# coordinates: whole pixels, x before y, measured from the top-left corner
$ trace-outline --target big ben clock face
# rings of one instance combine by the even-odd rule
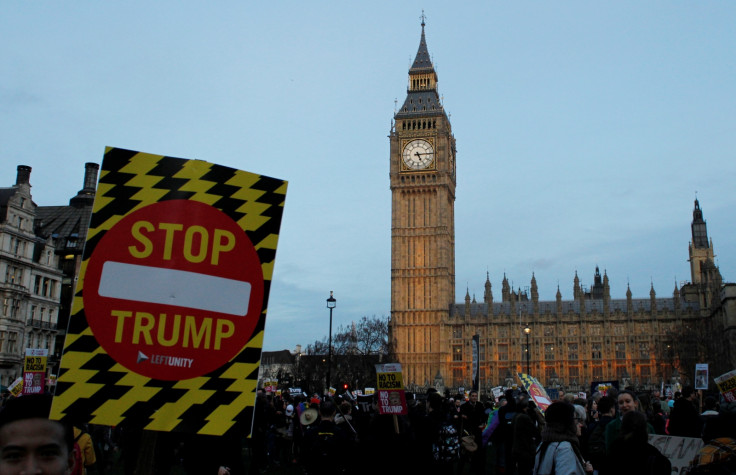
[[[428,168],[434,159],[434,151],[431,144],[427,141],[422,139],[418,139],[410,142],[406,145],[402,154],[403,161],[408,168],[414,170],[419,170]]]

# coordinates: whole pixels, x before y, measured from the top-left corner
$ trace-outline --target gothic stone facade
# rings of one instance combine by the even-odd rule
[[[85,185],[67,206],[37,206],[32,200],[30,179],[31,166],[18,165],[16,182],[12,187],[0,188],[0,299],[0,384],[7,386],[22,374],[23,357],[26,348],[39,348],[49,350],[47,373],[51,376],[57,374],[75,281],[79,266],[93,202],[98,164],[88,163],[85,170]]]
[[[649,298],[633,299],[629,289],[625,299],[611,299],[607,276],[596,269],[592,290],[586,293],[575,275],[572,301],[562,301],[558,288],[557,301],[539,302],[535,276],[531,280],[530,295],[512,291],[505,277],[500,301],[494,301],[490,281],[486,281],[483,303],[474,302],[467,294],[464,303],[455,303],[454,208],[456,177],[456,148],[450,122],[439,98],[436,73],[428,54],[423,21],[420,44],[409,74],[407,97],[395,115],[390,134],[390,179],[392,198],[391,244],[391,339],[397,360],[403,365],[405,383],[410,387],[467,387],[471,386],[472,336],[479,335],[480,387],[516,384],[515,373],[526,369],[528,351],[530,373],[547,385],[577,390],[594,380],[619,380],[620,384],[652,387],[677,376],[671,365],[657,356],[666,335],[688,321],[713,320],[717,335],[723,335],[726,341],[736,341],[734,314],[736,287],[722,283],[700,208],[696,200],[692,226],[693,240],[690,246],[691,282],[673,291],[671,296],[658,299],[652,286]],[[724,365],[736,366],[734,344],[723,344]],[[531,329],[528,348],[524,327]]]

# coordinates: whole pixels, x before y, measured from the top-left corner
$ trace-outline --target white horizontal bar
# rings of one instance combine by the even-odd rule
[[[108,261],[104,263],[98,291],[100,296],[150,303],[163,304],[241,316],[247,315],[251,290],[251,283],[192,272]]]

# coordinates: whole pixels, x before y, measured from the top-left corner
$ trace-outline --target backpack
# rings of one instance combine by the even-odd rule
[[[458,433],[453,424],[445,424],[440,427],[437,442],[433,444],[432,450],[433,452],[433,457],[435,461],[450,462],[458,459],[460,450],[460,442]]]
[[[85,432],[80,432],[79,436],[74,439],[73,450],[74,462],[74,466],[72,470],[71,475],[84,475],[84,465],[82,451],[78,441],[81,436],[85,434]]]

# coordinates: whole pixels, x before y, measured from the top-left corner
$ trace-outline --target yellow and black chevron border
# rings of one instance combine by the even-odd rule
[[[103,160],[95,200],[65,342],[51,415],[53,419],[107,425],[126,425],[149,430],[221,436],[231,431],[246,433],[250,430],[261,354],[268,298],[288,182],[202,161],[177,158],[108,147]],[[85,273],[90,257],[101,237],[126,215],[156,202],[183,199],[203,202],[225,213],[243,229],[256,249],[263,273],[264,291],[261,313],[252,337],[238,354],[218,369],[200,377],[178,381],[166,381],[148,378],[128,370],[111,358],[98,343],[88,326],[83,302]]]

